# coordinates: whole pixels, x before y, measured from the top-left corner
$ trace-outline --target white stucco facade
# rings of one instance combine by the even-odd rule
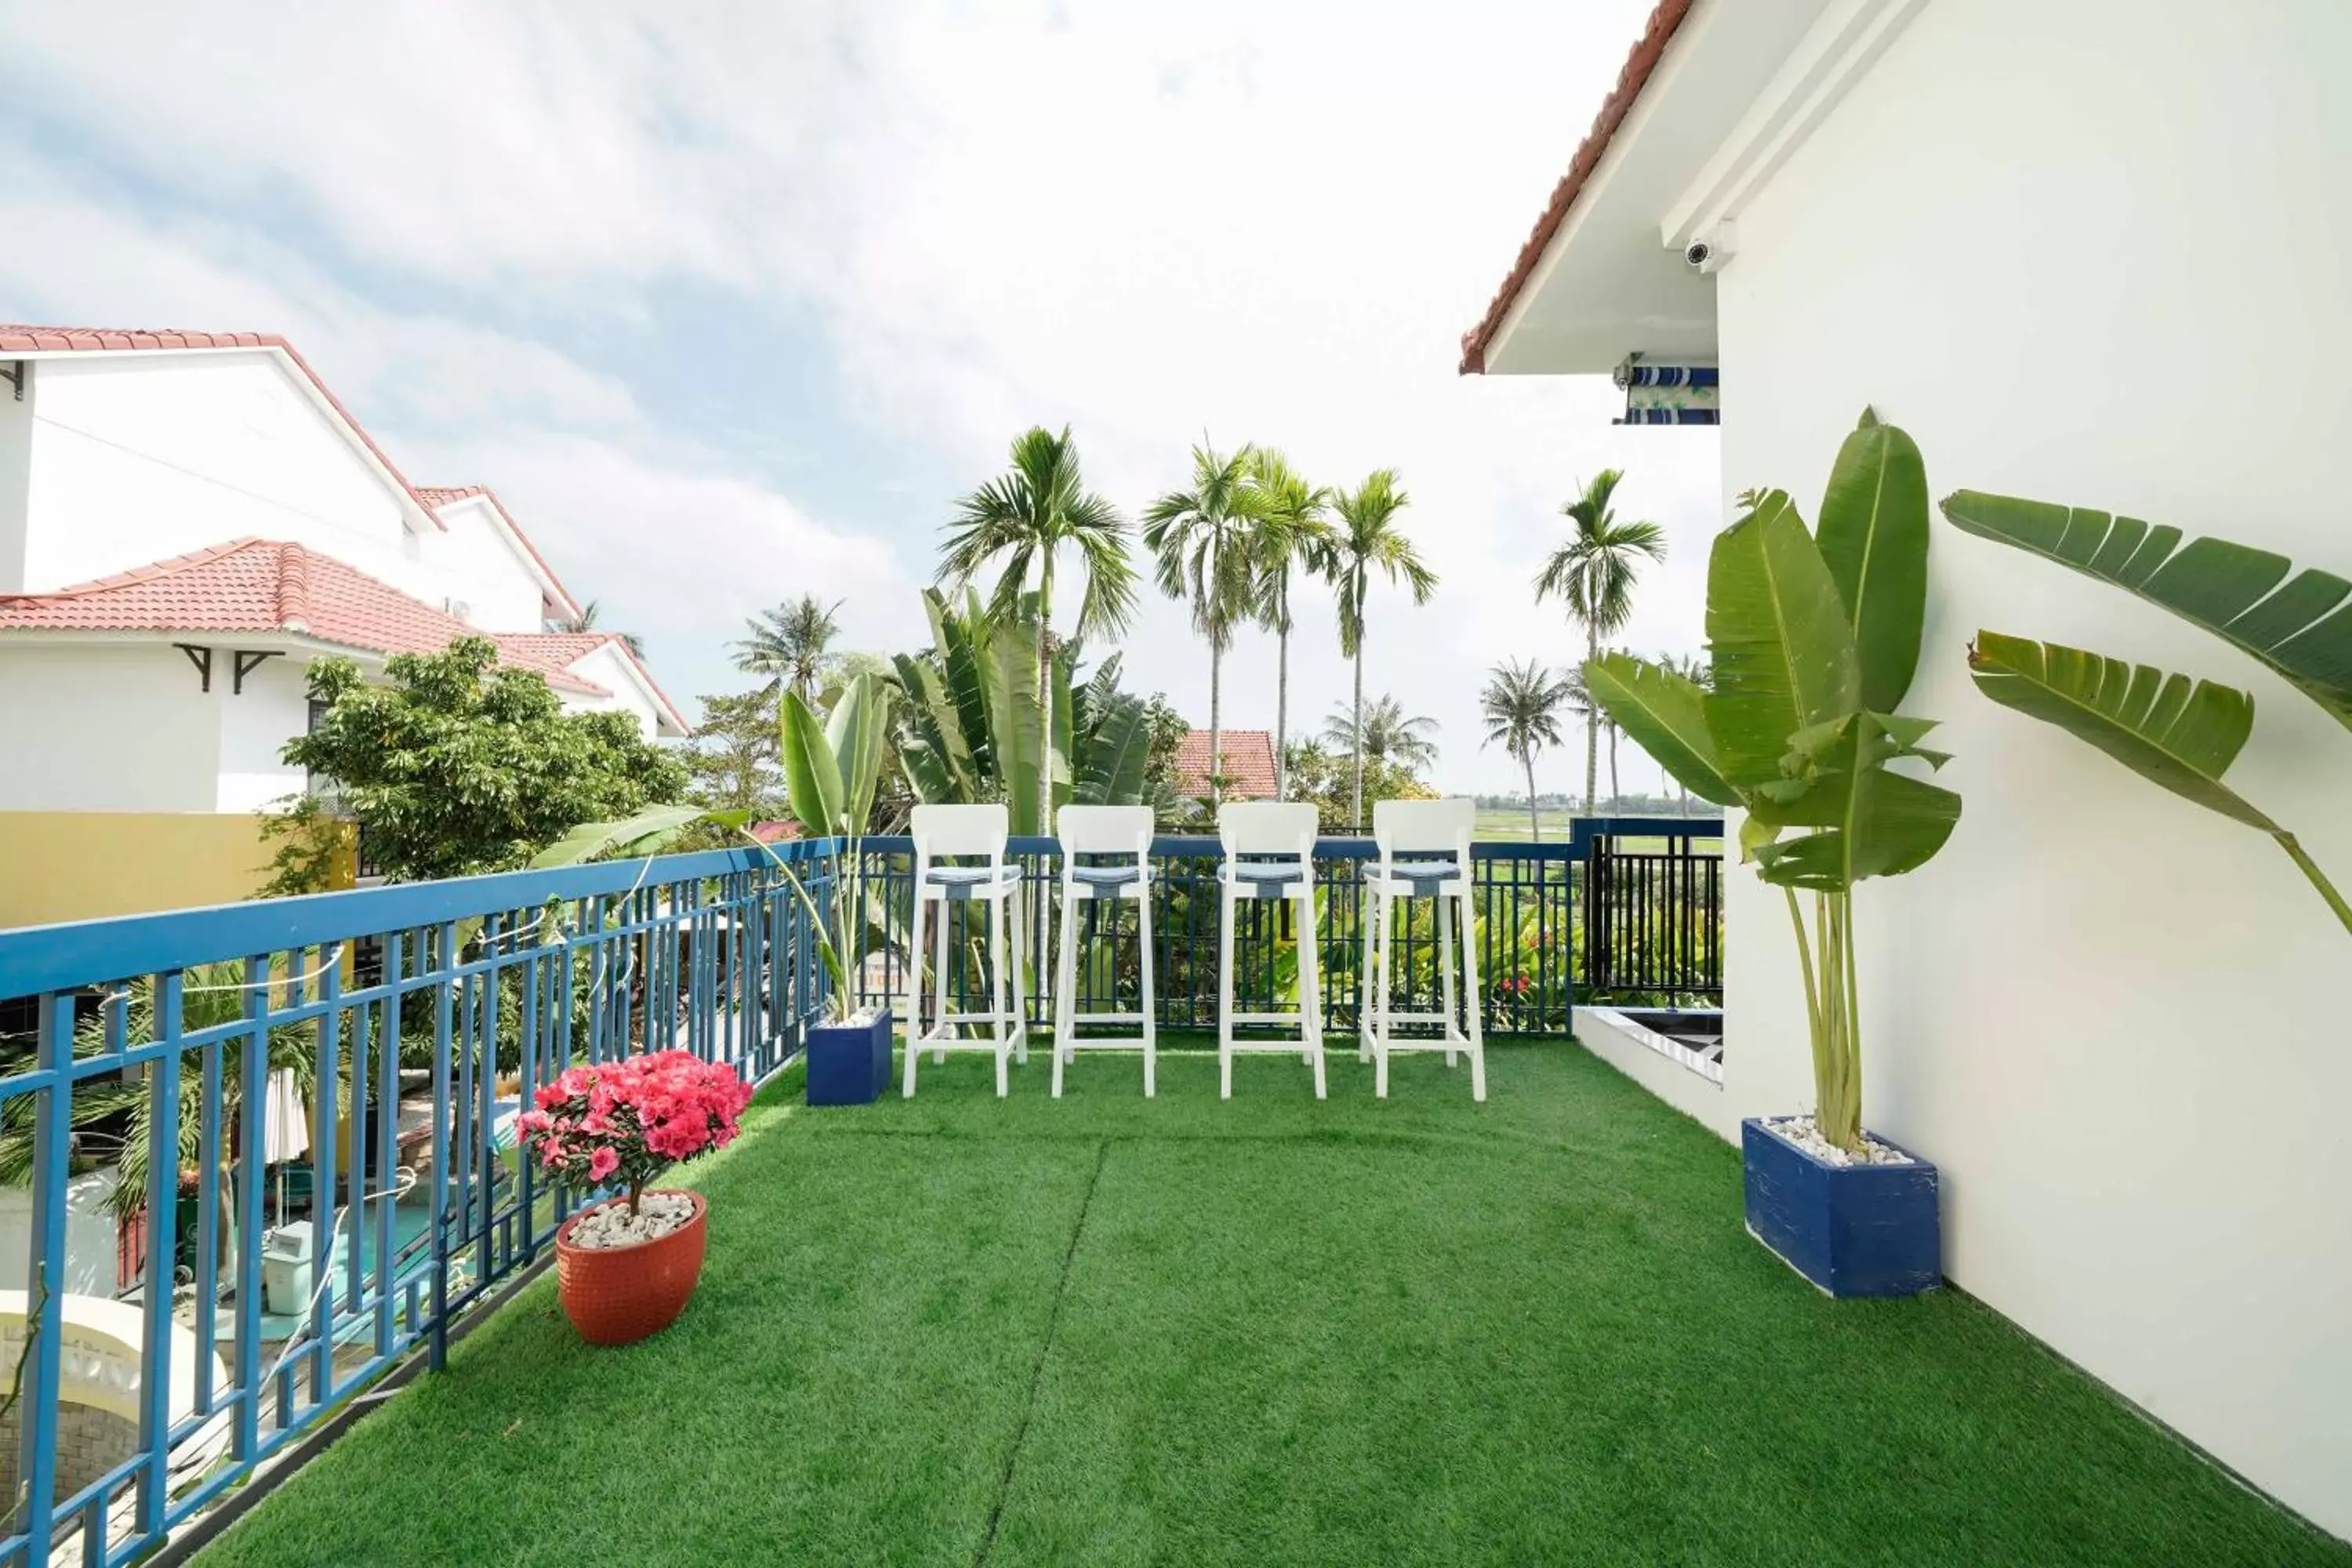
[[[2352,884],[2352,738],[2305,698],[2213,637],[2109,587],[1956,531],[1936,520],[1924,659],[1906,710],[1936,719],[1966,815],[1940,859],[1857,893],[1867,1121],[1942,1167],[1948,1275],[2281,1500],[2337,1534],[2352,1536],[2352,1220],[2342,1194],[2352,1138],[2352,1059],[2330,984],[2352,959],[2352,940],[2267,838],[2160,791],[2067,736],[1990,703],[1972,688],[1964,653],[1979,627],[2064,642],[2251,689],[2258,721],[2231,781]],[[1801,5],[1824,27],[1874,10],[1897,21],[1808,128],[1760,166],[1737,203],[1737,255],[1714,279],[1724,386],[1723,491],[1784,486],[1811,516],[1838,444],[1865,404],[1918,439],[1937,497],[1963,487],[2094,507],[2242,542],[2351,576],[2351,322],[2340,258],[2352,252],[2352,105],[2338,79],[2352,58],[2352,8],[2313,1],[2238,7],[2123,0],[1912,0],[1911,4]],[[1811,1103],[1801,982],[1780,896],[1743,872],[1729,877],[1727,1099],[1734,1117]],[[1692,59],[1727,0],[1701,0],[1660,75],[1730,66]],[[1655,187],[1647,217],[1663,238],[1696,169]],[[1538,371],[1525,342],[1489,361]],[[1535,300],[1520,313],[1568,320],[1569,304]]]

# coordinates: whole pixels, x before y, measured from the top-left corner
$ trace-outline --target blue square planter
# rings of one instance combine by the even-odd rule
[[[1748,1232],[1823,1291],[1836,1298],[1906,1296],[1937,1288],[1941,1282],[1937,1173],[1932,1163],[1833,1165],[1769,1131],[1761,1119],[1742,1121],[1746,1215]]]
[[[813,1106],[873,1103],[889,1082],[892,1053],[892,1016],[887,1009],[867,1024],[854,1026],[822,1025],[810,1026],[805,1036],[806,1103]]]

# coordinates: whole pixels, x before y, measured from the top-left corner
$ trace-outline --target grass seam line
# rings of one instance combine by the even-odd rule
[[[1033,1415],[1045,1365],[1054,1345],[1073,1267],[1085,1226],[1113,1140],[1107,1137],[1097,1141],[1097,1157],[1082,1200],[1065,1252],[1045,1331],[1033,1364],[1023,1411],[1007,1452],[983,1536],[975,1552],[974,1568],[984,1568],[995,1543],[1018,1459]]]

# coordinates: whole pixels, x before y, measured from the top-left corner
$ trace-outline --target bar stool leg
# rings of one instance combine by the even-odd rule
[[[1445,1064],[1450,1070],[1457,1064],[1454,1044],[1460,1034],[1456,1025],[1455,955],[1454,947],[1455,933],[1453,909],[1454,900],[1442,891],[1433,899],[1438,930],[1438,968],[1442,975],[1443,1037],[1446,1043]]]
[[[1011,1021],[1016,1060],[1024,1066],[1028,1058],[1026,970],[1028,936],[1025,916],[1025,889],[1017,889],[1005,901],[1006,918],[1011,926],[1010,973],[1013,1004]]]
[[[1063,887],[1063,903],[1059,934],[1059,963],[1056,978],[1053,1048],[1052,1096],[1061,1098],[1066,1061],[1072,1058],[1075,1029],[1075,957],[1076,942],[1076,922],[1077,905],[1075,885],[1066,880]]]
[[[1227,881],[1220,889],[1219,1012],[1220,1099],[1230,1099],[1232,1094],[1234,1048],[1233,1044],[1234,942],[1235,921],[1235,888]]]
[[[919,1042],[922,1035],[922,995],[924,901],[919,882],[915,890],[909,936],[908,994],[902,1098],[911,1098],[916,1091],[917,1068],[919,1056]]]
[[[1379,896],[1378,925],[1376,934],[1375,994],[1372,1043],[1375,1067],[1376,1098],[1387,1097],[1389,1079],[1389,1035],[1391,1027],[1390,968],[1393,935],[1391,918],[1395,899],[1384,889]]]
[[[1486,1065],[1484,1057],[1483,1026],[1475,942],[1465,941],[1463,956],[1464,983],[1468,1001],[1467,1018],[1474,1101],[1483,1102],[1486,1098]],[[1470,922],[1466,894],[1463,916],[1465,924]]]
[[[1319,1100],[1327,1099],[1327,1076],[1319,1004],[1318,945],[1316,933],[1313,893],[1311,883],[1300,904],[1298,943],[1298,972],[1301,993],[1301,1021],[1313,1075],[1315,1097]]]
[[[1361,951],[1358,973],[1359,1063],[1368,1063],[1371,1058],[1374,950],[1374,895],[1365,885],[1360,862],[1358,910]]]
[[[1140,952],[1140,1008],[1142,1016],[1144,1091],[1147,1099],[1156,1096],[1156,1000],[1150,886],[1147,881],[1139,885],[1139,906]]]
[[[950,905],[942,900],[934,913],[936,927],[934,938],[935,958],[932,983],[936,1013],[942,1021],[936,1026],[943,1038],[947,1026],[943,1020],[950,1009],[948,1003],[948,957],[950,949],[949,928],[951,912]],[[946,1047],[943,1043],[934,1049],[934,1065],[943,1065],[947,1056]]]
[[[1005,899],[992,898],[986,900],[989,910],[990,1024],[994,1049],[997,1094],[1002,1099],[1009,1093],[1008,1069],[1012,1041],[1008,1023],[1005,926]]]

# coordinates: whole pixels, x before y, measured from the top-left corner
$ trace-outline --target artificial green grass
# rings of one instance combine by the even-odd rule
[[[797,1109],[797,1074],[761,1096],[744,1140],[692,1174],[712,1199],[709,1262],[686,1316],[652,1342],[604,1352],[579,1344],[541,1280],[232,1530],[203,1563],[2352,1563],[2352,1553],[2238,1486],[1976,1302],[1950,1291],[1902,1303],[1830,1303],[1742,1233],[1738,1153],[1570,1045],[1492,1047],[1486,1106],[1434,1057],[1400,1058],[1386,1103],[1347,1051],[1331,1058],[1331,1100],[1318,1105],[1295,1058],[1244,1058],[1232,1102],[1218,1101],[1213,1056],[1167,1055],[1149,1103],[1133,1058],[1081,1058],[1057,1103],[1041,1048],[999,1102],[984,1057],[923,1064],[918,1098],[839,1111]]]

